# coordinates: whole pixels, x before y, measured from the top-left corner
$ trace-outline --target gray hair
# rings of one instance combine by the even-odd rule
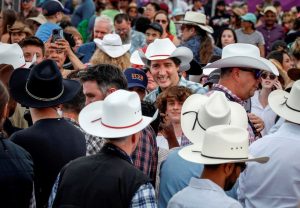
[[[106,15],[102,15],[100,16],[99,16],[95,18],[95,22],[94,25],[96,25],[96,23],[101,22],[108,23],[109,28],[108,28],[110,33],[111,32],[115,29],[114,28],[113,23],[111,19],[107,16]]]

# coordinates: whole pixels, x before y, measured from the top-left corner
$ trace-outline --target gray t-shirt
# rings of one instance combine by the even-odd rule
[[[235,30],[235,31],[237,38],[237,42],[240,43],[246,43],[251,44],[257,46],[265,45],[264,37],[263,37],[262,33],[256,30],[253,33],[249,34],[245,34],[242,30],[242,29]]]

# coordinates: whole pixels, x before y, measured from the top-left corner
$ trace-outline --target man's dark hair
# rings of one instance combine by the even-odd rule
[[[123,89],[127,90],[127,81],[125,76],[121,70],[117,67],[112,65],[106,64],[101,64],[93,66],[92,66],[87,69],[80,72],[80,78],[81,82],[92,81],[96,81],[100,90],[103,92],[101,93],[106,93],[107,89],[111,87],[114,87],[118,89]]]
[[[158,3],[154,2],[150,2],[148,3],[144,6],[151,5],[154,7],[154,8],[156,12],[160,10],[160,5]]]
[[[228,75],[232,72],[233,67],[229,67],[225,68],[222,68],[221,70],[220,77],[223,78],[221,77],[226,77]]]
[[[130,19],[128,15],[129,14],[121,13],[119,14],[117,14],[114,19],[114,23],[120,24],[124,21],[129,22],[130,20]]]
[[[81,110],[82,110],[85,105],[85,95],[84,95],[82,87],[81,87],[80,91],[77,94],[73,99],[67,102],[62,104],[62,107],[63,111],[70,112],[74,112],[78,114],[79,114]]]
[[[168,59],[171,59],[177,67],[178,66],[182,63],[181,62],[180,59],[179,59],[175,57],[172,57]],[[151,63],[151,60],[148,60],[148,64],[150,67]]]
[[[28,37],[24,39],[17,44],[19,44],[21,48],[31,45],[31,46],[35,46],[38,47],[42,49],[43,57],[45,53],[45,47],[43,42],[38,38],[34,36],[30,36],[32,37]]]

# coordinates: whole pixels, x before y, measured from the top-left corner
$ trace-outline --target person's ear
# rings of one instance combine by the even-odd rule
[[[110,87],[112,88],[107,89],[106,96],[118,90],[118,89],[114,87]]]
[[[235,164],[233,163],[225,163],[227,164],[223,164],[223,171],[224,173],[227,177],[231,175],[236,168],[235,169]]]

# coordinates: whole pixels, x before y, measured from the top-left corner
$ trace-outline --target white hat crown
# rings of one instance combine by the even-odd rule
[[[258,48],[258,47],[255,46],[250,44],[239,43],[237,44],[230,44],[224,47],[222,53],[222,59],[231,57],[240,56],[244,56],[256,58],[260,57],[260,52]]]
[[[137,93],[123,90],[119,90],[107,96],[103,103],[103,114],[101,120],[102,124],[108,127],[115,128],[122,128],[132,126],[140,122],[141,122],[142,118],[141,105],[140,99]]]
[[[206,25],[206,15],[203,14],[199,12],[187,11],[184,17],[184,21],[188,21],[192,23],[201,24]]]
[[[176,46],[173,44],[169,38],[164,38],[166,39],[158,39],[154,40],[154,42],[150,44],[149,45],[146,51],[145,55],[147,59],[151,60],[155,60],[159,58],[162,59],[164,56],[167,60],[168,57],[172,55],[172,53],[176,50]]]
[[[205,133],[202,146],[202,153],[201,151],[202,156],[211,158],[220,159],[230,159],[228,160],[235,159],[248,159],[248,149],[249,141],[248,139],[249,135],[248,131],[239,127],[227,125],[220,125],[218,126],[214,126],[208,129]]]
[[[104,36],[103,39],[103,45],[112,46],[122,46],[122,41],[119,35],[117,34],[108,34]]]
[[[25,60],[23,52],[21,48],[17,43],[11,44],[0,43],[0,64],[9,64],[13,66],[15,68],[13,69],[19,68],[25,65]]]

